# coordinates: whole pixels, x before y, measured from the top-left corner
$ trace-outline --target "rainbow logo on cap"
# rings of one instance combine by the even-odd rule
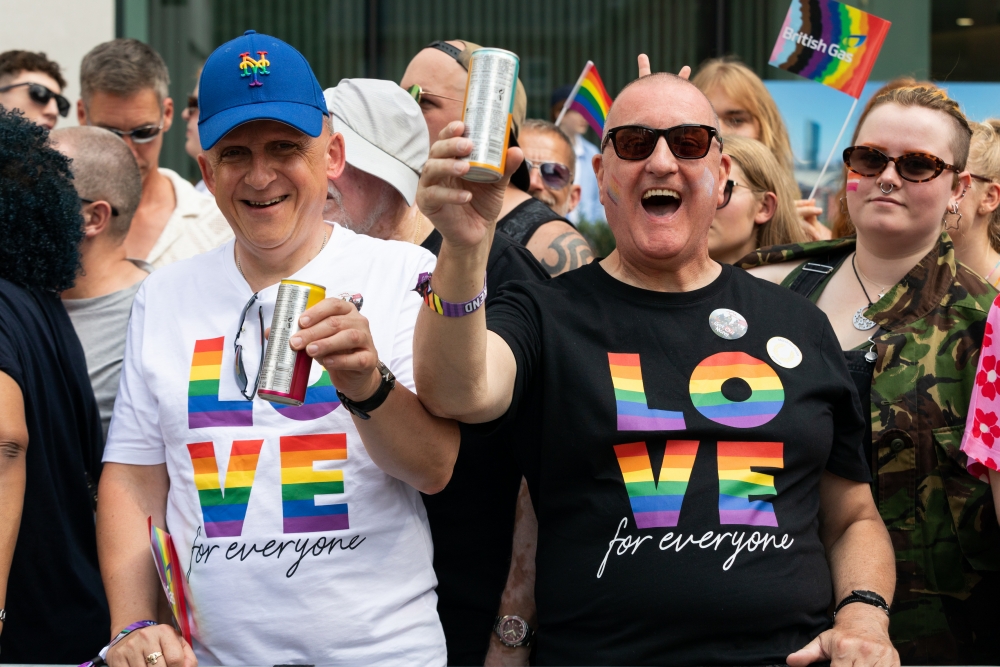
[[[268,67],[271,63],[266,57],[268,51],[257,51],[259,58],[256,60],[250,57],[250,52],[240,53],[242,60],[239,65],[241,72],[241,77],[252,77],[249,87],[263,86],[262,82],[257,76],[261,74],[270,74]]]

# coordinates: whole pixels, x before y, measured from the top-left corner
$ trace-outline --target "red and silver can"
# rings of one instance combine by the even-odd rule
[[[465,125],[464,137],[470,139],[473,144],[472,152],[466,159],[472,166],[463,179],[478,182],[494,182],[501,179],[504,171],[513,113],[519,67],[519,57],[510,51],[493,48],[481,48],[472,53],[469,65],[462,120]]]
[[[326,298],[326,287],[310,283],[292,280],[282,280],[279,285],[272,322],[258,389],[260,397],[271,402],[295,406],[299,406],[304,403],[312,360],[304,349],[297,352],[290,347],[290,339],[299,329],[298,321],[303,312]]]

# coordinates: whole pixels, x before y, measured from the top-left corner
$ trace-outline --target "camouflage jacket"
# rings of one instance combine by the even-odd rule
[[[983,650],[997,652],[997,644],[976,637],[975,624],[1000,633],[1000,549],[1000,532],[989,486],[966,472],[966,457],[960,448],[988,311],[997,291],[955,259],[952,240],[944,231],[938,244],[896,285],[863,314],[878,324],[874,338],[878,354],[872,382],[871,411],[875,502],[891,536],[897,559],[897,582],[889,631],[905,662],[971,664]],[[792,261],[824,255],[835,249],[851,250],[857,239],[851,238],[763,248],[740,261],[741,268]]]

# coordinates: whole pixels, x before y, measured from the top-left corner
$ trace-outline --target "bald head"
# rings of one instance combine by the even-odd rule
[[[419,85],[423,92],[420,102],[421,109],[428,127],[431,143],[437,142],[441,130],[451,122],[461,120],[467,72],[453,57],[435,48],[428,47],[419,51],[409,63],[400,82],[401,87],[408,89],[415,85]],[[449,40],[448,43],[460,49],[465,49],[465,42],[458,40]]]
[[[131,151],[123,140],[108,130],[91,126],[81,126],[55,130],[50,134],[51,141],[58,150],[70,158],[75,187],[79,196],[84,199],[106,201],[118,210],[119,215],[112,217],[108,231],[112,238],[123,240],[128,232],[131,220],[139,204],[142,190],[142,182],[138,165]]]
[[[707,97],[691,82],[674,74],[666,72],[658,72],[635,79],[626,85],[614,100],[605,123],[605,130],[622,125],[634,124],[634,121],[622,119],[632,116],[636,105],[648,101],[650,87],[654,87],[657,92],[670,90],[670,97],[685,108],[692,119],[686,122],[710,125],[720,130],[719,118]]]

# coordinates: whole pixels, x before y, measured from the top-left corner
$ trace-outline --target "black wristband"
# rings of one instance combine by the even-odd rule
[[[382,405],[395,385],[395,377],[383,363],[379,360],[377,367],[382,379],[378,388],[372,396],[362,401],[353,401],[337,389],[337,396],[343,406],[352,414],[364,420],[370,419],[369,413]]]
[[[838,612],[845,606],[852,603],[859,602],[871,605],[880,608],[889,616],[889,606],[885,599],[876,592],[864,590],[853,590],[850,595],[843,599],[837,606],[833,615],[834,621]]]

